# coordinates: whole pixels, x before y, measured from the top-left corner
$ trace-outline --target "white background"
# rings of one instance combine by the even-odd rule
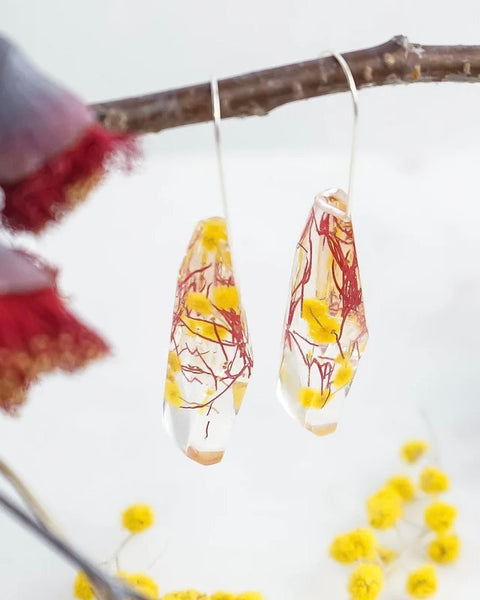
[[[335,533],[364,523],[364,498],[400,467],[396,448],[408,437],[429,435],[420,412],[426,413],[453,484],[449,498],[459,506],[463,556],[454,567],[441,569],[439,599],[472,598],[480,586],[477,564],[480,553],[477,507],[480,497],[479,392],[480,219],[478,183],[480,123],[480,87],[465,84],[421,85],[361,91],[360,136],[354,192],[354,214],[359,257],[371,337],[337,434],[319,440],[288,419],[274,397],[281,330],[293,249],[314,194],[329,186],[346,186],[351,115],[348,95],[316,99],[284,107],[261,119],[230,120],[223,125],[226,172],[237,266],[255,350],[255,371],[225,459],[220,465],[205,468],[190,462],[176,449],[162,427],[161,410],[165,366],[176,271],[195,221],[220,211],[211,125],[196,125],[145,138],[145,161],[133,177],[114,176],[61,226],[29,245],[62,269],[60,284],[78,312],[111,340],[115,356],[75,377],[51,376],[35,387],[19,419],[0,417],[0,452],[31,485],[71,539],[98,562],[107,558],[123,538],[119,525],[120,510],[134,500],[150,502],[158,515],[156,528],[135,540],[122,557],[123,569],[147,570],[157,578],[162,592],[194,586],[205,591],[259,589],[271,600],[346,599],[346,572],[327,558],[328,542]],[[342,51],[374,45],[402,32],[418,43],[478,44],[480,10],[476,1],[414,1],[323,2],[310,0],[136,1],[0,0],[0,26],[46,69],[91,102],[143,93],[315,57],[328,48]],[[0,592],[3,600],[70,598],[74,570],[5,516],[0,514]],[[401,600],[406,572],[400,571],[383,599]]]

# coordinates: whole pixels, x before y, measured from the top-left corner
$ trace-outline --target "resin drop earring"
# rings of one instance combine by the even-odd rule
[[[278,396],[288,413],[303,426],[317,435],[325,435],[335,431],[343,401],[349,390],[368,337],[350,209],[350,195],[355,152],[358,109],[357,91],[352,73],[343,55],[333,54],[347,77],[353,101],[354,113],[348,195],[340,189],[330,189],[316,196],[296,249],[292,273],[290,297],[285,320],[282,358],[279,375]]]
[[[217,80],[212,80],[211,85],[212,108],[223,217],[211,217],[199,222],[194,231],[178,274],[169,350],[164,399],[164,417],[167,428],[183,452],[190,458],[203,465],[216,464],[222,459],[234,419],[240,408],[252,370],[253,361],[245,315],[241,305],[239,290],[235,281],[229,241],[227,207],[220,139],[220,101]]]

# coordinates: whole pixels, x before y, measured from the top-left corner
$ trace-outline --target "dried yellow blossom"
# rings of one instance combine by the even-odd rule
[[[389,564],[395,560],[397,556],[397,553],[393,550],[384,546],[377,546],[376,550],[378,558],[385,564]]]
[[[181,371],[181,363],[180,359],[178,355],[175,351],[170,351],[168,355],[168,370],[169,376],[173,376]]]
[[[218,286],[213,289],[213,301],[216,307],[222,310],[228,311],[233,310],[238,313],[239,310],[239,305],[240,301],[239,297],[238,288],[235,286]]]
[[[179,407],[182,406],[183,400],[182,393],[178,383],[175,379],[172,379],[168,376],[165,382],[164,396],[166,401],[173,406]]]
[[[225,220],[218,217],[214,217],[203,221],[203,224],[201,234],[201,242],[206,251],[216,250],[220,242],[227,242],[227,233]]]
[[[434,567],[429,565],[426,565],[410,573],[407,580],[406,591],[414,598],[423,599],[428,598],[435,594],[437,587],[437,579]]]
[[[220,324],[200,319],[196,319],[184,316],[183,315],[182,321],[187,328],[187,333],[192,336],[197,335],[210,340],[216,341],[221,340],[225,340],[230,334],[228,329]]]
[[[117,575],[121,578],[135,590],[141,593],[148,598],[153,600],[157,600],[159,592],[158,587],[154,579],[143,573],[136,573],[132,574],[120,571]]]
[[[428,442],[421,440],[410,440],[403,445],[400,450],[401,457],[409,464],[416,462],[428,449]]]
[[[353,571],[349,579],[348,589],[353,600],[375,600],[382,590],[384,578],[382,570],[379,566],[372,564],[362,564]]]
[[[189,291],[186,296],[185,301],[187,308],[205,316],[211,314],[212,310],[212,305],[210,301],[205,294],[198,292],[193,291]]]
[[[307,387],[303,387],[298,390],[297,397],[299,402],[303,407],[308,408],[312,408],[317,409],[321,408],[326,404],[329,399],[331,394],[328,389],[323,390]]]
[[[86,575],[83,571],[79,571],[76,576],[74,583],[74,587],[73,592],[74,597],[80,600],[93,600],[95,596],[93,588],[89,580]]]
[[[413,499],[415,495],[415,488],[413,483],[410,478],[406,475],[396,475],[387,480],[387,485],[395,490],[401,497],[405,501],[409,501]]]
[[[429,528],[438,533],[444,533],[451,528],[457,515],[457,510],[455,506],[440,501],[436,501],[426,507],[424,515],[425,517],[425,522]]]
[[[444,534],[439,536],[429,544],[428,553],[431,559],[438,563],[442,563],[443,564],[453,562],[458,558],[460,550],[460,541],[456,534]]]
[[[372,495],[367,502],[367,507],[368,519],[371,526],[377,529],[387,529],[393,526],[402,515],[402,498],[392,487],[384,487]]]
[[[330,547],[330,553],[331,557],[339,562],[346,564],[351,563],[363,558],[373,558],[375,555],[376,541],[375,534],[370,530],[366,528],[359,528],[338,536],[334,539]]]
[[[434,466],[427,466],[422,471],[420,475],[420,487],[424,492],[434,494],[442,492],[447,490],[449,486],[449,479],[445,472]]]
[[[335,342],[340,329],[340,324],[339,320],[333,317],[328,314],[328,306],[326,302],[322,301],[315,297],[304,299],[302,305],[302,318],[306,320],[309,326],[309,334],[311,338],[320,343],[325,344]]]
[[[132,533],[136,534],[145,530],[152,526],[154,522],[154,514],[152,509],[149,505],[143,504],[134,504],[125,509],[122,514],[122,523],[125,528]]]
[[[353,366],[348,359],[337,358],[335,362],[340,363],[340,365],[334,377],[333,381],[334,385],[338,388],[344,387],[346,385],[351,381],[354,374],[354,370]]]

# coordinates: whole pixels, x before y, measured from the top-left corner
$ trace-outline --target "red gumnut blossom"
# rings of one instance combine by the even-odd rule
[[[49,224],[58,220],[86,197],[112,167],[131,169],[135,158],[139,153],[136,137],[126,134],[109,131],[95,121],[94,116],[85,104],[75,96],[37,70],[19,49],[0,35],[0,185],[4,193],[4,206],[0,216],[3,224],[12,230],[39,233]]]
[[[94,359],[102,357],[108,353],[108,346],[97,334],[81,322],[68,310],[59,294],[56,283],[57,272],[32,255],[0,244],[0,409],[8,413],[14,413],[25,400],[29,387],[41,374],[59,369],[69,372],[79,369]]]

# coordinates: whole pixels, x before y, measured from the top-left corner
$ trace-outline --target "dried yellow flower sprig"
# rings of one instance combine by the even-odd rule
[[[357,564],[350,576],[348,584],[351,600],[374,600],[379,597],[384,584],[384,579],[393,568],[399,555],[406,555],[411,548],[411,544],[397,550],[391,549],[380,544],[377,539],[375,530],[379,536],[383,531],[397,526],[403,520],[405,504],[423,501],[430,496],[434,496],[434,500],[424,508],[424,525],[419,525],[425,535],[420,534],[419,539],[435,535],[428,543],[425,551],[426,557],[438,564],[445,564],[457,560],[460,550],[460,540],[452,530],[457,514],[456,507],[437,499],[436,496],[449,488],[450,484],[447,474],[436,466],[426,465],[420,472],[417,486],[409,475],[399,474],[390,477],[384,485],[366,500],[367,517],[370,527],[355,529],[335,537],[330,546],[330,557],[343,564]],[[427,564],[407,574],[405,589],[412,598],[428,598],[435,594],[438,586],[436,571],[432,565]],[[422,440],[411,440],[403,445],[400,450],[400,455],[407,465],[415,465],[422,457],[426,457],[428,450],[428,443]],[[408,520],[403,522],[412,525]]]
[[[247,591],[239,594],[223,591],[218,591],[209,596],[205,593],[190,589],[167,593],[163,597],[159,595],[159,588],[155,580],[145,573],[130,573],[120,570],[115,574],[135,590],[141,593],[150,600],[263,600],[262,593],[255,591]],[[155,522],[154,510],[148,504],[134,504],[129,506],[122,512],[121,518],[122,526],[130,532],[128,539],[150,528]],[[73,597],[79,600],[96,600],[95,590],[85,573],[81,571],[76,576],[73,586]],[[118,566],[118,559],[119,549],[115,555],[115,561]],[[120,548],[125,548],[125,541]]]

